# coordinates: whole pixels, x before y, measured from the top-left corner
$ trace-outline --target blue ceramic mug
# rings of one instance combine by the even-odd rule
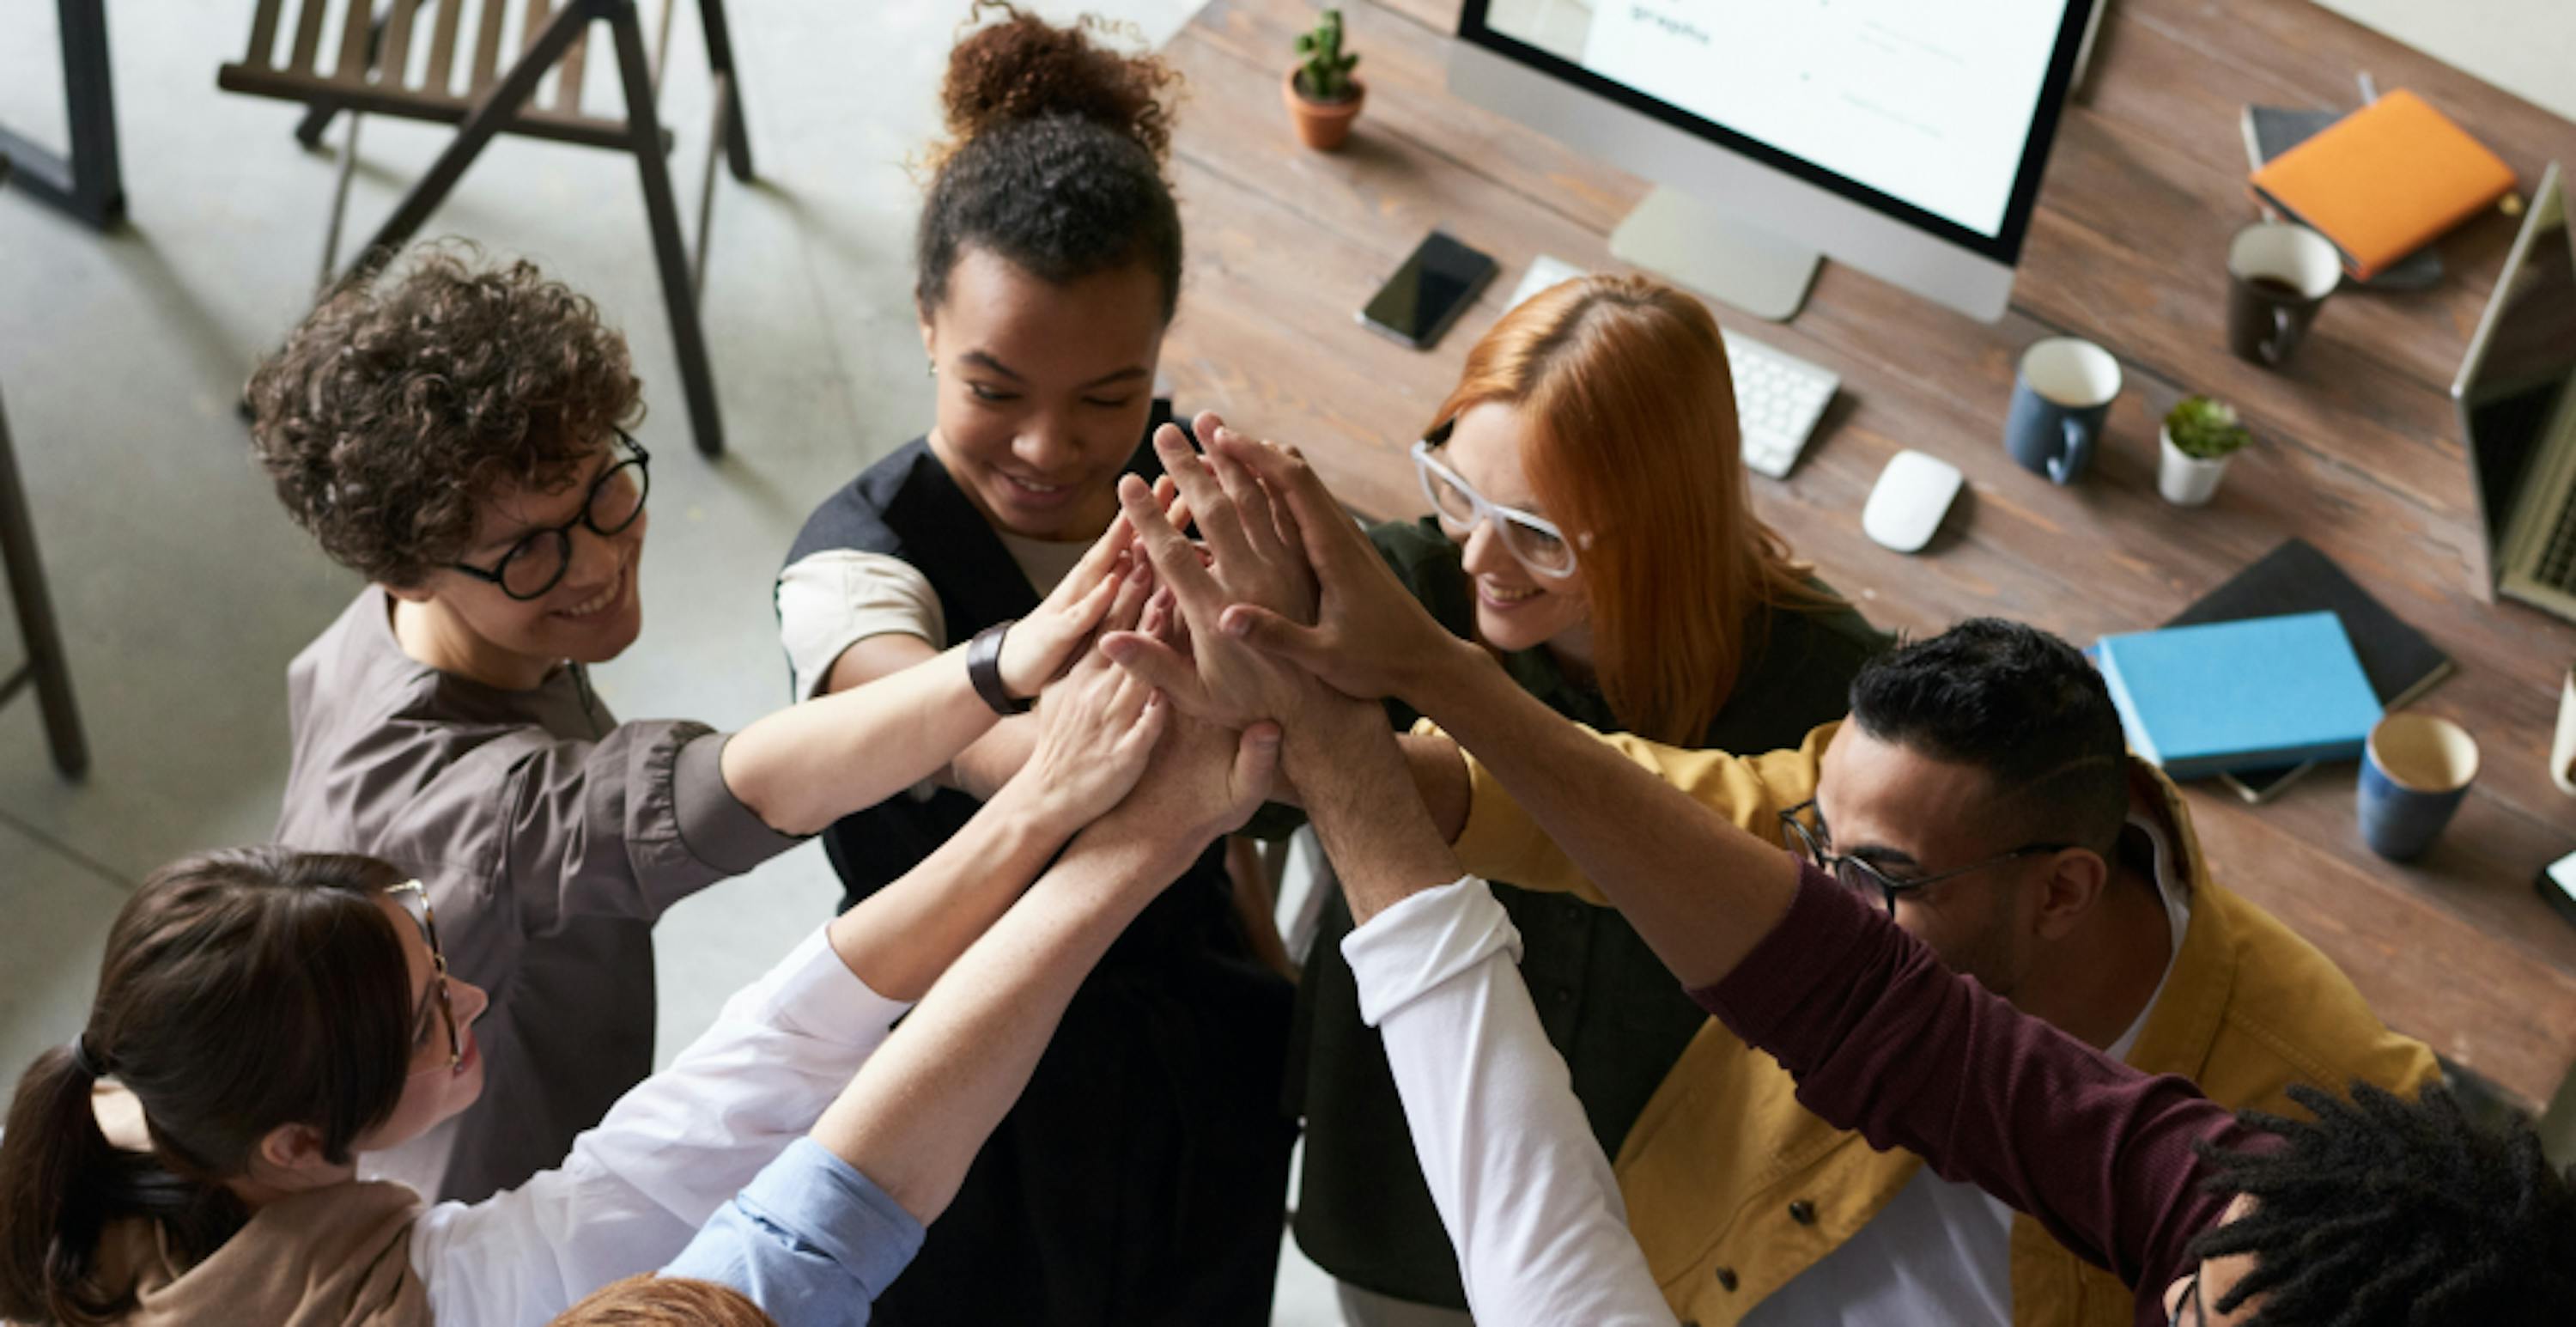
[[[2358,784],[2357,813],[2364,839],[2378,855],[2401,862],[2427,851],[2460,805],[2479,768],[2479,749],[2473,738],[2455,722],[2427,714],[2404,713],[2387,715],[2370,731]]]
[[[2006,423],[2004,445],[2016,463],[2059,484],[2073,483],[2090,464],[2112,404],[2122,387],[2123,375],[2117,359],[2102,347],[2079,338],[2057,336],[2032,345],[2022,356]]]

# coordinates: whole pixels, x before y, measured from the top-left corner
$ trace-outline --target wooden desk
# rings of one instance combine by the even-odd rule
[[[1720,319],[1841,373],[1845,391],[1788,481],[1752,480],[1759,511],[1879,624],[1922,634],[1978,613],[2027,619],[2077,641],[2156,624],[2292,533],[2312,541],[2457,658],[2460,670],[2420,707],[2461,720],[2483,745],[2483,776],[2438,847],[2412,868],[2380,862],[2358,841],[2351,768],[2321,770],[2262,808],[2196,789],[2192,808],[2221,880],[2274,912],[2336,959],[2389,1021],[2530,1104],[2546,1101],[2576,1059],[2576,935],[2529,887],[2541,863],[2576,846],[2576,808],[2544,772],[2560,677],[2576,653],[2576,627],[2524,608],[2487,604],[2472,552],[2480,536],[2447,389],[2517,225],[2491,213],[2442,242],[2449,280],[2430,293],[2337,295],[2287,373],[2238,362],[2223,347],[2225,242],[2251,216],[2238,116],[2244,103],[2349,106],[2357,68],[2427,96],[2497,149],[2531,187],[2553,157],[2576,165],[2576,126],[2300,0],[2118,0],[2104,26],[2087,105],[2068,110],[2029,235],[2011,316],[1990,328],[1830,262],[1794,324],[1764,325],[1717,305]],[[1296,32],[1312,18],[1305,0],[1215,0],[1168,48],[1187,83],[1173,166],[1191,245],[1182,311],[1163,358],[1183,400],[1305,449],[1345,501],[1374,516],[1423,511],[1405,454],[1533,256],[1609,270],[1606,235],[1648,186],[1444,91],[1456,0],[1343,0],[1370,100],[1350,146],[1328,157],[1295,146],[1276,90]],[[2063,490],[2012,465],[1999,441],[2018,352],[2057,331],[2095,338],[2122,356],[2129,380],[2090,476]],[[1443,225],[1502,261],[1494,287],[1431,354],[1402,351],[1354,324],[1353,312],[1430,226]],[[2260,437],[2208,509],[2175,509],[2154,494],[2156,420],[2190,389],[2236,402]],[[1960,464],[1972,488],[1926,556],[1890,554],[1859,533],[1858,510],[1885,461],[1908,446]]]

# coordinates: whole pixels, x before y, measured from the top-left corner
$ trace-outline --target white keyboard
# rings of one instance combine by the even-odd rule
[[[1774,479],[1783,478],[1792,470],[1840,383],[1837,373],[1729,331],[1723,333],[1739,414],[1743,459],[1750,470]]]

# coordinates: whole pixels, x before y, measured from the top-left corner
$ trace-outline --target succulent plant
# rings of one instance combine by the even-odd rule
[[[1346,101],[1354,94],[1350,74],[1360,56],[1342,51],[1343,21],[1339,9],[1327,8],[1322,11],[1316,29],[1296,37],[1295,50],[1302,59],[1298,78],[1299,92],[1315,101],[1327,103]]]
[[[2241,423],[2235,408],[2209,397],[2196,395],[2180,400],[2164,418],[2164,427],[2176,448],[2194,459],[2213,460],[2225,457],[2251,443],[2253,434]]]

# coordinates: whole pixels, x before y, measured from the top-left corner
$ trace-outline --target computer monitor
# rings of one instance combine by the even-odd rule
[[[1448,81],[1456,95],[1529,124],[1572,146],[1660,184],[1611,237],[1614,255],[1662,272],[1752,314],[1781,321],[1795,313],[1824,254],[1991,323],[2003,317],[2051,141],[2096,0],[1465,0]]]
[[[2452,386],[2481,525],[2482,593],[2503,594],[2576,619],[2576,585],[2570,585],[2567,544],[2576,503],[2576,232],[2560,166],[2552,163],[2528,205],[2526,215]]]

